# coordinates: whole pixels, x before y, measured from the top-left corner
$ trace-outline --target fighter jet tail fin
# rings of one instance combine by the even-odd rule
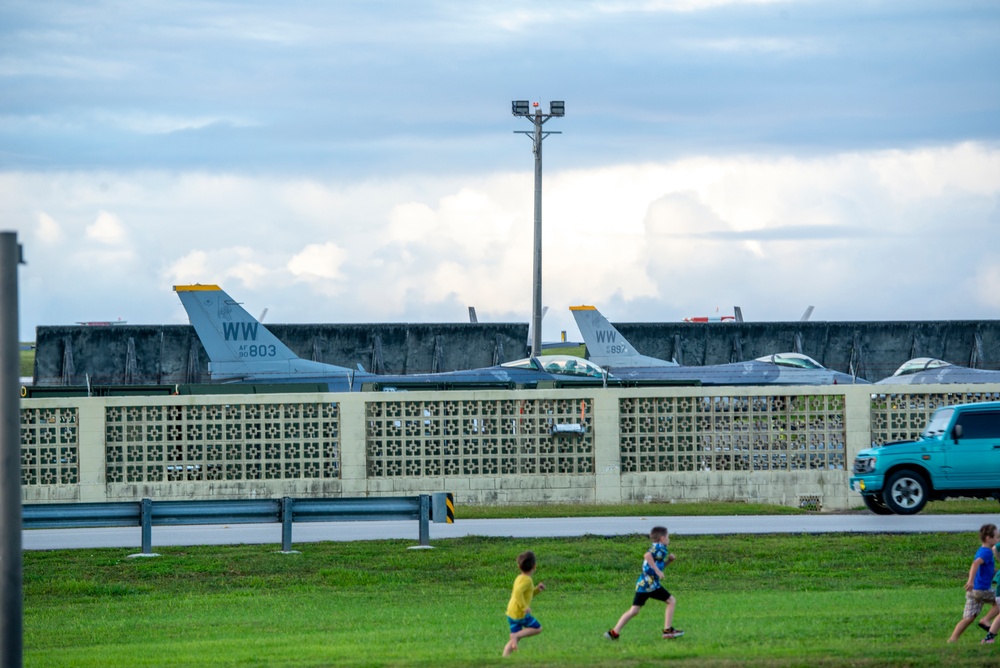
[[[217,285],[198,285],[173,286],[201,342],[209,357],[209,370],[213,379],[220,380],[283,378],[291,377],[326,377],[340,374],[351,375],[350,369],[300,358]]]
[[[646,356],[639,353],[625,337],[593,306],[582,305],[570,307],[588,351],[590,360],[605,368],[620,368],[644,366],[676,366],[675,362]]]

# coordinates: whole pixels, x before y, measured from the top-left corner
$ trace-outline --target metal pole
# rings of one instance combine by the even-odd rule
[[[551,118],[565,116],[565,105],[563,101],[554,101],[550,103],[551,114],[544,114],[536,101],[534,114],[529,113],[529,104],[526,100],[512,102],[512,112],[515,117],[524,117],[534,125],[534,132],[514,131],[531,136],[535,159],[534,226],[532,296],[532,314],[530,328],[530,354],[534,357],[542,354],[542,319],[544,314],[542,300],[542,142],[550,134],[561,134],[557,132],[543,132],[542,125]]]
[[[142,554],[152,554],[151,538],[152,520],[152,499],[145,498],[140,501],[141,544]]]
[[[292,533],[293,511],[293,499],[290,497],[282,497],[281,502],[282,541],[282,552],[291,552],[292,548]]]
[[[419,502],[419,527],[418,531],[419,545],[424,546],[429,546],[429,527],[430,505],[430,495],[423,494],[418,496]]]
[[[20,398],[18,389],[19,367],[17,268],[21,260],[21,250],[14,232],[1,232],[0,237],[0,538],[0,655],[0,667],[20,668],[23,664],[23,613],[22,518],[20,467]]]
[[[541,110],[536,108],[535,116],[532,120],[535,126],[534,138],[535,170],[534,183],[535,187],[534,198],[534,238],[533,261],[532,340],[532,356],[539,356],[542,351],[542,201],[542,125],[544,121]]]

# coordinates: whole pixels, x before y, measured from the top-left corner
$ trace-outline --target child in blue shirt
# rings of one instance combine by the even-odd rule
[[[947,642],[956,642],[966,628],[973,623],[984,606],[993,606],[996,602],[996,595],[992,588],[992,582],[995,572],[994,548],[998,541],[997,526],[993,524],[984,524],[980,529],[979,534],[982,544],[977,551],[971,566],[965,587],[966,595],[966,602],[962,619],[958,623]],[[991,618],[997,613],[992,609],[983,619]]]
[[[984,644],[994,644],[997,636],[1000,631],[1000,614],[995,614],[993,620],[992,624],[989,628],[986,638],[981,642]],[[992,580],[991,587],[997,600],[992,609],[992,612],[999,613],[998,607],[1000,607],[1000,570],[997,570]],[[1000,557],[1000,545],[994,545],[993,550],[995,560]],[[984,626],[983,621],[989,617],[987,614],[980,622],[980,626]],[[998,536],[998,544],[1000,544],[1000,536]]]
[[[677,600],[661,584],[664,567],[675,560],[675,555],[668,552],[669,534],[665,527],[658,526],[651,529],[650,538],[653,544],[645,555],[642,570],[636,584],[636,591],[632,605],[621,617],[615,627],[604,633],[604,637],[610,640],[618,640],[620,633],[626,624],[639,613],[646,602],[651,598],[665,602],[666,606],[664,628],[662,636],[665,640],[681,637],[685,632],[671,626]]]

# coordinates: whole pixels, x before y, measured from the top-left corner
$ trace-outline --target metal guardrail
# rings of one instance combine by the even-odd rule
[[[22,528],[27,529],[90,527],[118,527],[141,526],[142,554],[152,554],[152,525],[172,525],[282,523],[282,551],[291,551],[293,522],[310,522],[394,520],[417,520],[419,524],[419,542],[421,546],[429,546],[429,522],[450,523],[454,521],[453,495],[449,492],[410,497],[314,498],[292,498],[249,500],[157,501],[146,499],[134,502],[48,504],[23,504],[22,509]]]

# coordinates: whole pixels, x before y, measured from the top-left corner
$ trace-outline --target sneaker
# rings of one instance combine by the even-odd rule
[[[674,639],[680,637],[684,635],[684,631],[671,627],[671,628],[664,630],[662,637],[665,639]]]
[[[605,638],[612,641],[617,641],[619,638],[619,634],[615,633],[616,632],[612,629],[604,633],[603,636]]]
[[[992,633],[988,633],[986,637],[981,642],[981,644],[995,644],[995,640],[996,636]]]

